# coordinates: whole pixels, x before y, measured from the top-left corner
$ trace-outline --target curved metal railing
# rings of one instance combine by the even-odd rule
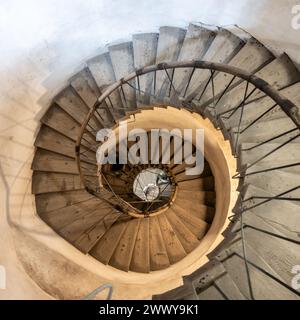
[[[209,108],[212,114],[212,121],[233,119],[234,114],[239,110],[241,114],[237,117],[235,125],[237,129],[235,142],[232,146],[233,154],[238,157],[237,149],[239,136],[266,116],[272,113],[277,106],[291,119],[293,126],[287,130],[253,146],[242,151],[248,151],[286,136],[287,140],[279,143],[275,148],[259,156],[258,159],[240,169],[238,174],[233,177],[241,179],[248,175],[258,174],[267,171],[296,166],[300,166],[300,162],[290,164],[282,166],[276,166],[260,171],[247,172],[247,170],[288,144],[300,137],[300,110],[294,103],[287,99],[277,90],[261,78],[238,68],[223,64],[204,61],[192,61],[188,62],[182,62],[162,63],[142,68],[108,86],[95,104],[90,110],[83,123],[76,144],[76,160],[82,181],[87,190],[103,198],[112,204],[122,207],[124,212],[133,210],[129,203],[107,191],[105,196],[102,190],[96,189],[100,186],[90,184],[83,164],[85,160],[83,155],[88,149],[93,150],[95,145],[81,147],[86,134],[90,135],[96,129],[90,121],[101,107],[114,117],[114,113],[121,110],[130,111],[140,110],[133,105],[135,98],[142,106],[146,104],[161,103],[185,108],[205,115],[205,108]],[[251,102],[258,101],[267,97],[273,100],[271,106],[243,128],[242,124],[244,111]],[[242,83],[246,84],[245,89],[241,91],[241,98],[235,106],[223,112],[218,112],[218,107],[222,102],[223,98]],[[292,189],[272,197],[251,197],[263,200],[255,206],[258,206],[273,200],[284,200],[299,201],[299,198],[291,197],[287,195],[300,188],[300,185]],[[179,69],[185,70],[185,85],[178,86],[174,81],[176,73]],[[225,88],[218,88],[218,75],[226,75],[228,80]],[[279,279],[265,272],[271,278],[295,293],[299,295],[295,290],[285,284]],[[250,264],[253,268],[253,263],[249,261],[245,249],[243,255],[247,272]],[[247,275],[250,296],[254,299],[249,271]],[[241,237],[244,245],[245,241],[243,229],[246,225],[241,219]],[[199,72],[202,72],[201,78],[202,82],[195,85]],[[117,95],[125,109],[116,104]],[[240,216],[250,208],[244,210],[241,205]],[[285,238],[285,240],[295,243],[294,239]],[[194,89],[190,90],[192,84]],[[210,94],[206,94],[209,89]],[[257,231],[264,232],[262,229]],[[114,123],[117,124],[117,118]]]
[[[223,118],[228,119],[234,115],[237,110],[241,109],[241,115],[237,124],[238,130],[238,136],[251,127],[255,123],[261,119],[257,119],[242,130],[241,123],[245,106],[253,100],[249,99],[256,94],[257,99],[261,99],[267,96],[273,100],[274,104],[270,110],[266,111],[261,117],[272,111],[278,105],[294,123],[295,127],[292,132],[297,131],[300,127],[300,116],[298,107],[283,96],[279,91],[275,89],[264,80],[252,74],[238,68],[223,64],[204,61],[193,61],[189,62],[184,62],[162,63],[146,67],[139,69],[109,86],[105,90],[98,100],[90,110],[83,123],[76,144],[76,159],[81,179],[87,190],[92,193],[103,198],[113,205],[117,205],[128,212],[140,214],[138,210],[112,192],[100,190],[98,183],[89,179],[90,172],[86,173],[84,166],[84,155],[91,150],[95,151],[97,144],[91,145],[85,135],[90,135],[96,132],[95,124],[90,123],[99,110],[103,109],[111,115],[117,125],[117,120],[114,112],[122,110],[133,112],[139,109],[132,107],[133,97],[140,101],[153,99],[156,102],[161,102],[171,105],[181,106],[191,110],[201,112],[201,107],[194,105],[200,102],[204,107],[212,103],[215,114],[218,118]],[[215,113],[223,96],[243,82],[247,83],[242,99],[236,107],[219,114]],[[179,69],[184,69],[189,76],[186,80],[186,85],[178,93],[174,80],[174,73]],[[199,69],[207,73],[206,79],[202,78],[202,82],[192,94],[187,95],[194,76]],[[215,81],[220,73],[225,74],[231,77],[226,86],[222,91],[217,92]],[[246,167],[235,178],[243,177],[246,170],[264,158],[266,154],[262,158]],[[211,98],[204,102],[200,100],[211,89]],[[116,100],[114,95],[118,95],[123,107],[114,104]],[[238,137],[237,138],[233,149],[235,156],[237,153]],[[250,92],[249,88],[250,84],[254,87]],[[165,102],[166,97],[170,99]],[[198,99],[194,98],[198,95]],[[85,144],[83,148],[83,140]],[[290,134],[290,131],[285,134]]]

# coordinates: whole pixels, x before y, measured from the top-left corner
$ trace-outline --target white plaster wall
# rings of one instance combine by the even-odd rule
[[[39,124],[39,120],[51,98],[66,82],[69,77],[80,68],[86,59],[99,53],[106,44],[129,38],[131,34],[138,32],[157,31],[159,26],[164,25],[186,26],[190,21],[221,25],[237,24],[256,36],[261,41],[279,52],[285,51],[300,64],[300,31],[292,30],[291,23],[293,5],[300,4],[299,0],[151,0],[35,0],[0,0],[0,191],[0,264],[7,268],[7,290],[0,289],[0,298],[48,298],[29,278],[25,276],[14,252],[13,238],[8,224],[17,225],[21,218],[32,226],[32,220],[39,219],[32,216],[33,206],[33,199],[30,193],[30,185],[31,173],[30,166],[34,150],[32,146]]]

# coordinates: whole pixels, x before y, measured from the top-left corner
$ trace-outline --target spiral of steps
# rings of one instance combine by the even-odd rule
[[[216,237],[225,225],[221,217],[231,222],[223,233],[224,240],[218,245],[208,245],[204,254],[210,261],[191,274],[183,277],[183,285],[160,295],[154,295],[155,299],[299,299],[300,293],[292,285],[292,267],[300,263],[300,218],[299,214],[300,182],[300,121],[299,110],[293,106],[300,106],[300,72],[286,54],[277,57],[251,35],[237,28],[227,29],[190,23],[187,30],[175,27],[161,27],[158,33],[134,34],[131,41],[109,46],[108,51],[87,61],[85,68],[71,78],[68,86],[57,95],[41,120],[41,127],[35,142],[36,151],[32,165],[32,191],[35,196],[37,213],[54,231],[85,254],[89,254],[101,263],[123,271],[149,273],[165,269],[187,257],[190,253],[206,241],[207,235],[213,232]],[[239,196],[234,208],[225,203],[222,217],[222,193],[231,192],[227,183],[220,189],[218,166],[212,152],[206,156],[203,173],[196,176],[185,175],[186,164],[157,164],[126,166],[100,171],[96,159],[97,144],[96,137],[98,130],[105,128],[117,129],[121,122],[127,121],[132,127],[154,128],[159,118],[166,122],[180,118],[182,114],[192,118],[207,118],[230,143],[232,154],[237,160],[237,172],[231,181],[238,181]],[[139,197],[133,183],[145,170],[164,173],[173,188],[164,200],[160,193],[150,212],[148,199]],[[195,61],[204,61],[221,65],[232,70],[231,74],[222,70],[199,68]],[[139,217],[128,214],[118,204],[125,202],[142,213]],[[264,90],[268,83],[279,98],[276,103]],[[191,67],[184,66],[167,69],[167,64],[190,62]],[[157,65],[155,72],[144,72],[143,67]],[[241,77],[241,70],[253,76],[253,80]],[[126,82],[124,78],[132,73],[136,75]],[[103,185],[98,181],[103,175],[107,178]],[[151,185],[145,181],[139,192]],[[190,127],[187,120],[178,127]],[[217,230],[212,227],[219,223]],[[120,78],[118,86],[114,86]]]

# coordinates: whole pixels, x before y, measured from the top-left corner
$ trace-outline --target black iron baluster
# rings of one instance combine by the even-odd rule
[[[294,240],[279,234],[276,234],[272,232],[250,225],[246,223],[244,223],[244,229],[249,228],[255,230],[255,231],[270,235],[270,236],[278,238],[295,244],[300,245],[300,241]],[[238,229],[237,232],[239,231]]]
[[[257,207],[258,207],[273,200],[278,200],[282,199],[281,196],[285,195],[299,189],[300,187],[300,186],[296,186],[298,187],[295,187],[279,194],[272,197],[266,197],[252,196],[248,198],[243,200],[242,202],[244,203],[248,201],[256,199],[256,198],[261,199],[265,199],[265,201],[263,201],[252,206],[248,207],[244,209],[243,208],[243,212],[245,212]]]
[[[203,91],[201,92],[200,96],[197,100],[199,103],[202,98],[208,86],[211,81],[212,77],[214,76],[215,70],[211,70],[210,69],[211,75],[204,87]]]
[[[195,66],[192,70],[192,72],[191,72],[186,86],[184,91],[183,98],[185,98],[187,93],[187,91],[191,82],[191,80],[193,76],[196,69]]]
[[[300,166],[300,162],[296,162],[298,163],[294,163],[286,165],[274,167],[266,169],[256,171],[244,174],[244,175],[237,174],[232,177],[234,179],[242,179],[248,176],[261,173],[266,172],[272,171],[279,170],[296,166]]]
[[[127,111],[129,109],[127,101],[124,90],[123,85],[124,84],[121,84],[120,88],[124,103],[125,103]]]
[[[137,75],[137,80],[138,88],[138,92],[139,100],[141,100],[141,93],[140,84],[139,75]]]
[[[234,133],[238,134],[237,135],[235,139],[235,144],[234,151],[235,157],[237,154],[237,149],[240,132],[240,128],[243,116],[244,110],[244,103],[247,96],[247,95],[249,84],[248,80],[247,82],[245,92],[244,94],[244,98],[242,103],[241,112],[238,125],[238,131]]]
[[[248,98],[252,96],[257,89],[258,88],[254,88],[241,103],[239,103],[237,107],[232,108],[226,111],[220,113],[217,115],[223,119],[227,120],[231,118],[236,112],[239,109],[243,106],[244,107],[248,104],[245,102],[249,99]],[[228,112],[231,112],[229,116],[224,116],[224,114],[230,113]]]
[[[274,109],[277,105],[277,103],[274,105],[266,111],[263,113],[258,117],[254,120],[248,125],[243,129],[242,128],[241,133],[245,132],[245,131],[261,119],[267,114]]]
[[[218,104],[228,90],[233,82],[236,78],[236,76],[233,76],[231,80],[225,88],[219,97],[216,103],[216,105]]]
[[[247,263],[252,266],[256,269],[260,271],[267,276],[281,285],[287,289],[295,294],[295,295],[300,296],[300,292],[296,290],[289,286],[281,280],[271,274],[264,269],[260,267],[252,262],[248,260],[247,259]],[[242,258],[237,252],[236,255],[242,259]]]
[[[249,290],[250,298],[251,300],[255,300],[254,297],[253,291],[250,274],[250,271],[248,263],[247,254],[246,248],[244,231],[243,220],[243,214],[241,214],[240,219],[241,231],[242,247],[243,255],[241,258],[244,260],[246,272],[247,277],[247,281]]]
[[[157,72],[155,69],[154,74],[153,88],[154,96],[156,96],[156,84]]]
[[[291,138],[287,141],[283,143],[269,152],[258,159],[244,169],[243,172],[244,172],[259,162],[267,157],[273,153],[277,151],[292,141],[299,137],[300,137],[300,134],[297,135]]]

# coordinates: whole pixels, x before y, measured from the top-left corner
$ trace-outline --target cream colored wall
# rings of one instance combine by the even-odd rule
[[[30,193],[31,163],[34,150],[33,143],[39,124],[39,119],[47,107],[51,97],[63,87],[70,76],[80,68],[85,60],[101,51],[102,47],[109,42],[128,38],[132,33],[158,30],[159,25],[171,25],[186,26],[189,21],[201,21],[206,23],[224,25],[237,23],[255,35],[265,43],[280,51],[286,51],[299,63],[300,30],[296,31],[291,28],[291,7],[299,1],[285,0],[266,0],[262,1],[250,0],[233,0],[229,1],[219,0],[187,0],[183,2],[178,0],[143,1],[127,0],[118,1],[106,0],[26,0],[2,0],[0,4],[0,179],[1,193],[0,212],[0,265],[4,265],[7,271],[7,290],[0,289],[0,298],[48,298],[23,271],[17,259],[13,242],[18,237],[19,254],[26,254],[24,247],[25,239],[17,229],[19,224],[37,237],[51,238],[51,230],[41,224],[38,218],[33,215],[33,198]],[[31,243],[33,251],[35,245]],[[72,288],[76,289],[76,282]]]

